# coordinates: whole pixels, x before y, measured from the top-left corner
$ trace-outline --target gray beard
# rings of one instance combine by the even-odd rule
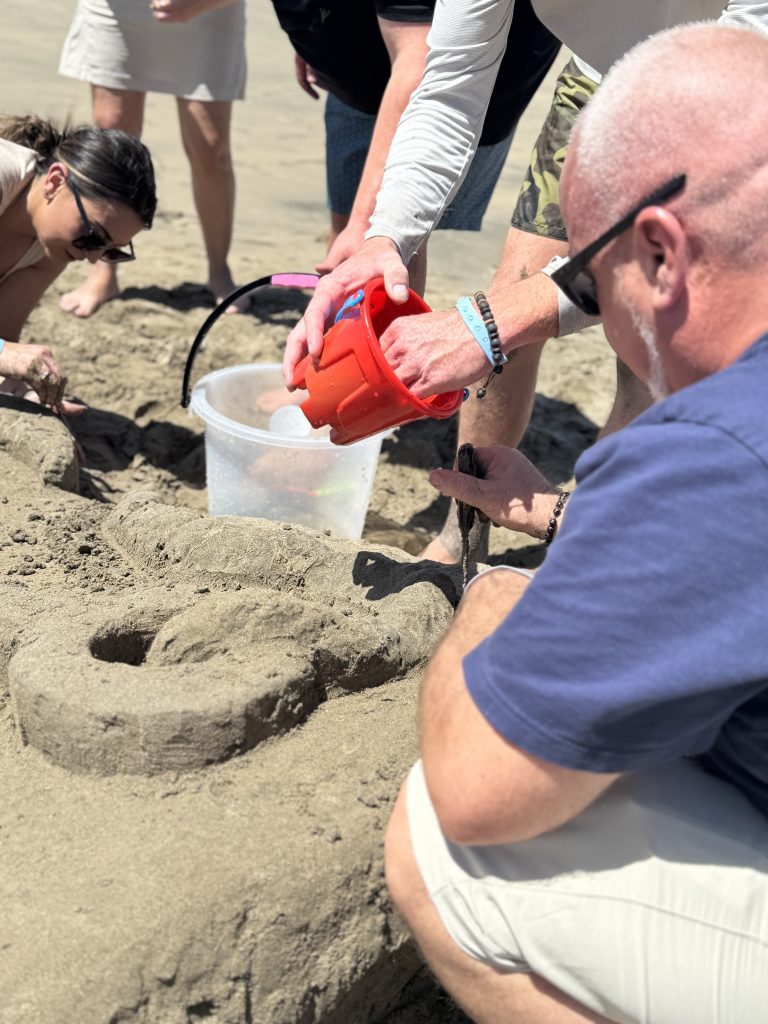
[[[632,304],[626,295],[619,272],[619,268],[615,268],[614,279],[619,297],[629,312],[634,328],[646,347],[649,364],[649,375],[646,384],[655,402],[661,401],[670,394],[670,387],[662,365],[656,335],[651,322],[644,317]]]

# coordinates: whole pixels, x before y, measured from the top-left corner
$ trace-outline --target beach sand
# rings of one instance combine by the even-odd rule
[[[50,344],[89,411],[73,426],[88,459],[78,475],[69,438],[57,420],[3,404],[0,410],[0,914],[0,1024],[71,1024],[214,1022],[448,1024],[464,1019],[424,975],[387,903],[381,870],[381,841],[389,807],[416,752],[415,703],[420,669],[450,618],[457,575],[412,559],[442,523],[447,504],[427,483],[425,469],[452,462],[455,424],[416,422],[384,442],[363,540],[359,545],[245,521],[207,520],[202,425],[178,405],[187,348],[212,305],[202,282],[205,264],[171,97],[150,96],[144,134],[156,164],[160,205],[154,229],[136,240],[137,262],[120,269],[124,295],[84,322],[58,311],[59,296],[82,280],[83,266],[70,267],[32,314],[23,340]],[[233,139],[239,197],[231,265],[238,283],[279,271],[310,271],[323,253],[326,228],[322,111],[294,82],[291,51],[267,3],[248,8],[249,96],[235,107]],[[599,329],[546,346],[533,422],[523,447],[557,485],[570,480],[577,455],[593,440],[611,405],[615,364]],[[56,65],[73,3],[5,0],[3,107],[9,112],[88,120],[88,87],[56,76]],[[481,234],[439,232],[431,243],[427,299],[434,308],[450,307],[458,296],[488,284],[499,257],[521,173],[552,93],[551,75],[524,118]],[[266,289],[255,295],[253,315],[221,319],[197,359],[194,376],[235,363],[277,360],[307,293]],[[539,565],[542,546],[494,529],[490,560]]]

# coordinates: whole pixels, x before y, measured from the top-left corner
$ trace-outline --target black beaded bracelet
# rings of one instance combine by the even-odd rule
[[[485,293],[481,291],[477,291],[474,295],[477,306],[487,330],[491,343],[492,354],[494,361],[497,365],[501,363],[503,359],[503,355],[501,349],[498,328]]]
[[[549,546],[554,538],[558,527],[558,520],[570,495],[570,492],[560,491],[553,512],[548,524],[544,539],[545,545]]]
[[[505,360],[501,348],[498,328],[489,303],[484,292],[478,290],[474,295],[475,300],[487,331],[491,345],[491,353],[495,364],[484,385],[477,390],[477,399],[485,398],[489,384],[494,375],[501,373]]]

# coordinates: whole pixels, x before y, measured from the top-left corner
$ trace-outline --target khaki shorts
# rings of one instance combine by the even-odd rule
[[[513,227],[548,238],[567,240],[567,234],[560,210],[559,199],[560,176],[567,151],[571,132],[577,116],[599,86],[584,74],[572,59],[565,67],[558,78],[551,108],[533,150],[529,167],[511,221]]]
[[[768,1019],[768,820],[734,788],[686,761],[626,776],[571,822],[535,840],[495,847],[464,847],[447,842],[441,833],[418,761],[409,776],[407,794],[408,817],[415,857],[428,892],[450,936],[467,955],[501,970],[534,972],[590,1010],[622,1024],[757,1024]]]

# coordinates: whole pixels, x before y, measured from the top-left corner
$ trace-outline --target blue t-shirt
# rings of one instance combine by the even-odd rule
[[[505,738],[531,754],[566,767],[597,772],[628,771],[697,755],[708,769],[732,781],[768,815],[768,351],[767,334],[731,366],[665,399],[618,433],[603,440],[581,457],[576,468],[578,483],[555,543],[522,599],[496,631],[463,659],[468,690],[484,716]]]

